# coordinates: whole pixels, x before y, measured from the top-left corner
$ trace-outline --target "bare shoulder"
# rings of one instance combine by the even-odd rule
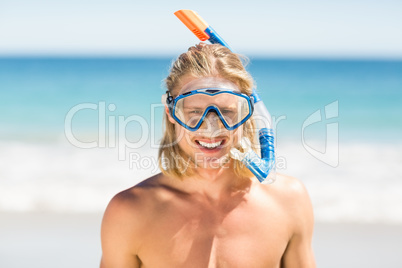
[[[312,204],[307,190],[303,183],[297,178],[286,175],[281,174],[277,174],[276,180],[273,184],[269,185],[264,185],[266,189],[268,194],[275,198],[276,203],[281,206],[283,210],[285,210],[291,219],[294,224],[294,230],[302,229],[306,228],[308,229],[312,228],[314,220]]]
[[[272,184],[267,186],[268,188],[272,187],[272,193],[280,198],[282,202],[290,205],[293,203],[308,202],[309,204],[310,199],[306,188],[302,182],[298,179],[294,177],[282,174],[277,174],[276,181]]]
[[[114,225],[118,222],[120,227],[124,227],[125,224],[129,225],[131,230],[141,230],[142,225],[147,219],[152,216],[153,207],[156,205],[155,198],[157,198],[157,193],[161,187],[161,180],[163,176],[159,174],[145,180],[138,184],[117,194],[112,198],[107,207],[104,216],[102,225],[106,228],[110,225]]]
[[[280,174],[277,174],[277,179],[273,184],[264,186],[267,193],[274,198],[275,204],[284,212],[284,216],[283,220],[284,224],[289,231],[289,241],[281,261],[281,267],[304,267],[308,268],[315,267],[315,262],[312,247],[312,240],[314,225],[314,221],[313,210],[309,195],[305,186],[301,181],[293,177]]]
[[[106,210],[106,214],[111,213],[111,214],[120,213],[125,213],[128,209],[131,213],[133,210],[140,209],[143,205],[144,202],[147,202],[147,197],[149,196],[149,192],[151,192],[158,187],[160,178],[160,174],[159,174],[145,180],[134,186],[116,194],[111,200]]]
[[[157,191],[161,175],[157,175],[146,180],[135,186],[116,194],[111,200],[104,214],[101,230],[102,250],[102,267],[138,267],[134,264],[139,261],[136,256],[141,244],[143,234],[146,233],[147,227],[152,220],[155,204],[153,192]]]

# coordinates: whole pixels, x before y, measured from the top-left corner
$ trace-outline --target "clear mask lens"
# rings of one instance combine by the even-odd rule
[[[243,95],[227,91],[222,91],[212,95],[201,93],[182,95],[175,99],[174,112],[174,117],[183,124],[191,128],[195,128],[201,124],[203,120],[207,117],[210,119],[210,113],[216,113],[215,118],[219,118],[225,127],[231,128],[239,124],[248,117],[251,116],[252,110],[249,98]]]

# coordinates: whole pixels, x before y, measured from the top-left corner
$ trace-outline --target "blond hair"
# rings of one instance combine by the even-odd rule
[[[182,54],[173,63],[168,76],[165,80],[166,86],[171,95],[175,97],[177,92],[180,88],[182,78],[188,75],[200,78],[205,77],[220,77],[228,80],[236,84],[243,94],[251,95],[254,86],[254,82],[250,74],[245,70],[246,58],[232,52],[226,47],[216,44],[209,45],[201,43],[188,49],[188,51]],[[164,175],[177,177],[181,179],[193,175],[195,166],[177,144],[175,132],[175,125],[169,121],[165,112],[164,116],[165,128],[158,155],[158,160],[159,166]],[[254,128],[254,120],[251,118],[241,126],[243,129],[243,136],[247,137],[254,144],[255,135]],[[242,164],[238,161],[234,159],[234,171],[237,176],[248,177],[252,175],[250,171]]]

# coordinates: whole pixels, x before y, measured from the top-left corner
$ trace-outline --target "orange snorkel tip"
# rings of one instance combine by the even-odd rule
[[[176,11],[174,14],[184,23],[189,30],[193,32],[201,41],[205,41],[209,39],[210,37],[209,35],[205,33],[205,31],[209,26],[195,11],[189,10],[183,10]]]

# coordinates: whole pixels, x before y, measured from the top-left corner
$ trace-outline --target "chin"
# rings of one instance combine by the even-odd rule
[[[217,170],[222,168],[223,167],[229,167],[228,162],[229,164],[230,160],[229,154],[225,154],[221,156],[210,156],[201,153],[197,154],[194,157],[197,168],[201,168],[205,170]]]

